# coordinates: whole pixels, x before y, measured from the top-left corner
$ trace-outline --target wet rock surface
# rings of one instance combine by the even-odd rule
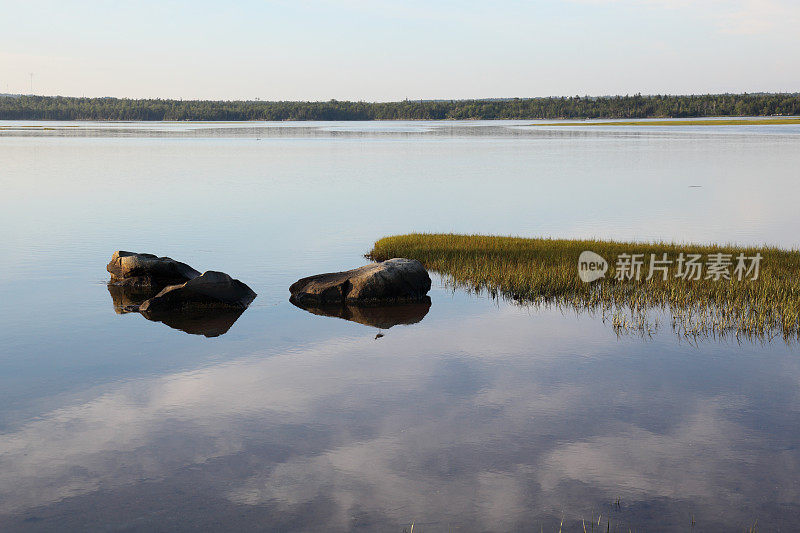
[[[156,312],[141,311],[142,304],[156,295],[156,291],[145,291],[132,287],[108,284],[108,288],[115,312],[119,314],[138,313],[153,322],[160,322],[171,328],[195,335],[202,335],[206,337],[215,337],[225,334],[242,314],[246,308],[213,306],[199,307],[185,307],[169,309],[163,308]]]
[[[201,273],[186,264],[167,257],[159,257],[152,254],[121,251],[115,251],[106,268],[111,275],[110,284],[141,289],[158,289],[175,284],[183,283],[199,276]]]
[[[140,312],[155,317],[162,313],[168,313],[185,310],[244,310],[256,298],[256,293],[245,284],[222,272],[208,271],[201,275],[182,284],[168,286],[151,298],[143,302],[139,307]]]
[[[348,271],[321,274],[300,279],[290,286],[291,301],[302,307],[318,304],[347,304],[368,305],[420,301],[425,297],[431,286],[431,279],[420,261],[401,258],[396,258],[378,263],[374,263]]]
[[[154,255],[117,251],[107,266],[111,279],[108,286],[115,312],[121,314],[138,312],[149,320],[163,323],[168,326],[188,333],[214,337],[226,333],[257,295],[245,284],[222,272],[210,271],[201,274],[190,266],[167,257],[158,257]]]

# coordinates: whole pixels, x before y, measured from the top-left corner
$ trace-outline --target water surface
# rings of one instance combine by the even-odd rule
[[[562,518],[572,528],[600,513],[623,529],[687,529],[693,516],[700,531],[743,529],[756,522],[763,531],[793,530],[800,515],[800,349],[782,342],[688,341],[663,328],[654,337],[618,336],[602,318],[556,309],[532,309],[449,288],[435,275],[430,307],[403,316],[394,327],[388,315],[329,317],[307,312],[288,303],[288,285],[304,275],[359,266],[374,241],[384,235],[420,231],[800,246],[796,200],[800,192],[800,126],[638,127],[529,127],[530,122],[249,123],[0,123],[0,225],[0,460],[0,530],[189,530],[193,529],[368,530],[464,530],[557,529]],[[116,249],[166,254],[201,270],[222,270],[249,284],[260,296],[219,336],[194,335],[135,314],[117,314],[104,267]]]

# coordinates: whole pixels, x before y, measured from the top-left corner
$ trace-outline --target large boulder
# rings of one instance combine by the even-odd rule
[[[169,285],[180,284],[200,276],[199,272],[186,264],[167,257],[158,257],[152,254],[142,254],[123,251],[115,251],[106,269],[111,275],[111,284],[142,289],[159,289]]]
[[[182,284],[168,286],[153,297],[142,303],[139,307],[139,311],[148,318],[160,321],[160,316],[178,311],[217,310],[244,310],[255,298],[257,294],[245,284],[222,272],[208,271]]]
[[[424,299],[431,286],[431,279],[420,261],[401,258],[395,258],[381,262],[342,272],[321,274],[301,279],[290,286],[291,300],[303,307],[310,304],[331,303],[370,305],[394,302],[402,302],[419,301]]]
[[[145,312],[140,314],[149,320],[162,323],[174,329],[180,330],[190,334],[201,335],[208,337],[215,337],[225,334],[245,310],[237,307],[233,309],[203,308],[198,309],[182,308],[172,311],[161,311],[153,314]],[[111,296],[115,312],[119,314],[138,313],[142,304],[147,300],[155,296],[159,291],[149,290],[123,285],[108,284],[107,287]]]

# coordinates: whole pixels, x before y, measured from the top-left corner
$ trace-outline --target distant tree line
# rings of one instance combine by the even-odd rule
[[[800,94],[760,94],[670,95],[591,97],[555,97],[471,100],[422,100],[374,103],[330,100],[326,102],[276,101],[221,101],[53,97],[24,95],[0,96],[0,120],[67,120],[170,121],[315,120],[472,119],[537,119],[640,118],[720,116],[800,115]]]

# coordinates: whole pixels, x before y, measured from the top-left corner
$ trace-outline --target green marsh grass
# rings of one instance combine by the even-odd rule
[[[788,341],[800,341],[800,252],[770,247],[747,247],[666,243],[635,243],[589,240],[538,239],[494,236],[445,234],[410,234],[381,238],[367,256],[375,260],[403,257],[420,260],[428,269],[442,274],[446,282],[454,286],[530,305],[553,305],[601,314],[619,332],[638,332],[647,336],[658,328],[658,315],[666,315],[676,333],[690,337],[713,336],[743,336],[771,340],[779,335]],[[670,265],[666,281],[660,273],[646,281],[650,256],[677,258],[681,254],[702,254],[704,262],[708,254],[723,253],[732,254],[734,259],[740,252],[749,257],[761,254],[759,279],[705,279],[705,271],[701,280],[687,280],[676,277],[677,265]],[[578,256],[585,250],[596,252],[610,262],[606,278],[590,283],[581,282],[577,274]],[[618,254],[644,253],[645,260],[641,280],[616,280],[615,260]]]

